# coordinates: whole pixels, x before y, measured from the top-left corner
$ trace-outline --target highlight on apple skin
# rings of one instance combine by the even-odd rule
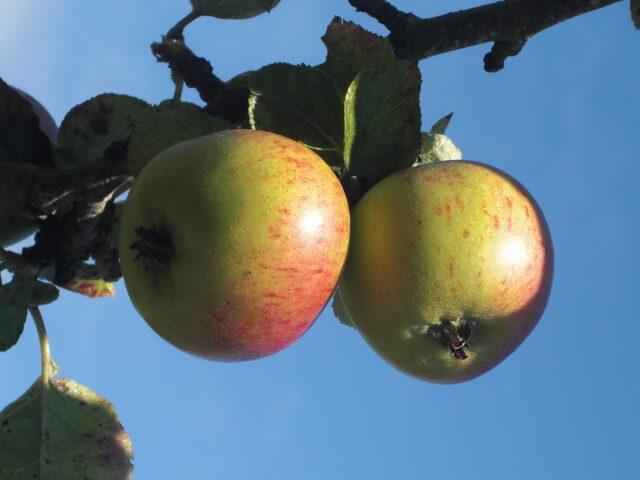
[[[255,359],[276,353],[294,342],[310,327],[333,293],[345,260],[348,245],[350,220],[346,198],[337,177],[326,163],[312,151],[297,142],[276,134],[250,130],[230,130],[191,140],[171,147],[147,164],[137,179],[125,204],[120,231],[120,252],[123,277],[131,300],[140,314],[157,333],[176,347],[200,357],[224,361],[235,361]]]
[[[366,340],[383,359],[407,374],[425,380],[440,383],[456,383],[472,379],[491,369],[513,352],[530,333],[543,313],[549,297],[553,273],[553,254],[550,234],[542,212],[535,201],[522,185],[502,171],[483,164],[466,161],[446,161],[418,166],[395,173],[378,183],[362,198],[353,211],[350,250],[339,285],[340,298],[352,322]]]

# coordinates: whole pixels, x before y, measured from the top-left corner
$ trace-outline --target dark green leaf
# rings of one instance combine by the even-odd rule
[[[431,128],[430,133],[437,134],[445,134],[447,128],[454,113],[450,113],[436,122]]]
[[[62,148],[68,152],[68,157],[58,156],[56,160],[65,162],[61,167],[70,167],[76,164],[90,162],[101,158],[104,152],[112,143],[127,140],[133,129],[136,118],[152,107],[144,101],[127,95],[107,94],[102,94],[78,105],[68,112],[60,127],[59,137]]]
[[[0,161],[5,162],[28,163],[46,167],[53,167],[52,150],[52,143],[45,133],[41,130],[38,117],[33,111],[29,102],[13,88],[0,79]]]
[[[0,288],[0,304],[10,305],[18,307],[27,307],[43,305],[55,301],[59,295],[59,291],[54,285],[36,280],[14,280]]]
[[[184,141],[219,131],[231,129],[233,125],[225,120],[213,116],[204,112],[194,104],[182,103],[177,106],[170,104],[163,104],[160,108],[147,111],[136,119],[134,128],[129,142],[127,154],[129,169],[133,175],[137,176],[145,165],[158,154],[167,148]]]
[[[640,0],[631,0],[630,2],[631,14],[633,22],[636,28],[640,30]]]
[[[27,313],[27,309],[23,307],[18,307],[11,305],[0,303],[0,351],[5,351],[9,349],[17,343],[23,331]]]
[[[349,88],[345,102],[345,161],[349,174],[365,178],[374,183],[396,171],[411,166],[418,156],[421,142],[420,127],[421,123],[419,99],[421,79],[419,71],[415,64],[407,61],[398,60],[393,63],[382,66],[369,67],[360,72]]]
[[[333,157],[333,164],[337,157],[341,163],[343,133],[343,101],[337,89],[327,74],[317,67],[277,63],[265,67],[250,76],[250,89],[252,94],[250,109],[250,119],[253,128],[277,133],[298,141],[316,150],[326,160],[330,161],[329,156],[325,156],[323,151],[328,151],[339,156]]]
[[[194,11],[200,14],[223,19],[241,19],[250,18],[263,13],[268,12],[278,4],[281,0],[190,0]]]
[[[0,413],[0,479],[33,479],[68,480],[129,480],[133,477],[131,461],[133,457],[130,439],[120,424],[113,405],[89,389],[69,379],[52,380],[44,393],[40,380],[36,381],[27,392]]]
[[[345,95],[349,86],[360,70],[370,66],[389,63],[395,60],[394,51],[388,39],[370,32],[351,22],[347,22],[336,16],[331,23],[322,39],[327,49],[327,56],[325,62],[320,67],[333,79],[342,95]]]

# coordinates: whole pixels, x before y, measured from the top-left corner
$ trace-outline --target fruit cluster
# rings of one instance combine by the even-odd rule
[[[337,297],[352,324],[385,360],[408,374],[433,382],[454,383],[474,378],[503,360],[524,340],[540,318],[548,298],[552,274],[552,251],[549,233],[540,209],[522,186],[502,172],[482,164],[464,161],[446,161],[420,165],[391,175],[369,190],[350,213],[338,178],[319,156],[300,144],[277,134],[250,130],[228,130],[181,143],[163,152],[143,169],[126,201],[120,236],[122,271],[132,302],[155,331],[177,347],[201,357],[228,361],[254,359],[275,353],[297,340],[312,324],[337,288]]]
[[[238,129],[221,131],[175,144],[142,166],[125,203],[119,227],[119,248],[122,273],[132,303],[153,330],[176,347],[200,357],[223,361],[239,361],[259,358],[276,353],[293,343],[310,327],[333,295],[335,309],[345,323],[351,323],[382,358],[409,375],[432,382],[453,383],[469,380],[491,369],[514,351],[533,329],[545,309],[552,281],[553,257],[550,235],[541,210],[523,186],[503,172],[483,164],[460,160],[423,162],[390,175],[373,185],[351,210],[338,176],[321,157],[300,143],[272,132]],[[30,220],[11,217],[0,222],[0,246],[8,245],[32,233],[37,226]],[[56,124],[46,110],[30,96],[19,92],[31,105],[43,132],[56,143]]]

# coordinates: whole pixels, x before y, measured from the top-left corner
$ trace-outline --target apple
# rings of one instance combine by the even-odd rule
[[[466,161],[443,161],[430,164],[424,164],[395,173],[372,187],[357,204],[352,214],[350,250],[338,288],[345,309],[353,324],[376,352],[393,366],[412,376],[437,383],[455,383],[472,379],[492,368],[514,351],[529,334],[543,313],[550,293],[553,265],[552,243],[547,225],[540,208],[522,185],[502,171],[483,164]]]
[[[162,152],[143,168],[126,201],[121,221],[119,244],[122,272],[131,301],[152,329],[173,345],[196,356],[221,361],[236,361],[260,358],[280,351],[295,341],[310,327],[333,293],[345,260],[349,235],[349,211],[345,195],[335,174],[318,155],[295,141],[272,133],[250,130],[228,130],[180,143]]]
[[[3,248],[14,244],[28,237],[37,231],[37,224],[33,220],[23,217],[12,217],[8,218],[0,218],[0,247]],[[57,137],[58,129],[55,121],[51,115],[44,106],[29,94],[15,87],[10,87],[15,91],[23,98],[28,101],[34,114],[38,117],[40,128],[54,145],[58,145],[58,141]]]
[[[49,139],[53,145],[57,146],[59,145],[58,136],[58,128],[55,121],[47,109],[37,100],[29,94],[16,87],[11,87],[23,98],[29,102],[33,112],[39,120],[39,125],[41,130]]]
[[[279,0],[247,0],[206,0],[204,4],[201,0],[191,1],[197,7],[203,3],[203,10],[208,15],[223,19],[246,19],[251,18],[271,10],[281,1]]]

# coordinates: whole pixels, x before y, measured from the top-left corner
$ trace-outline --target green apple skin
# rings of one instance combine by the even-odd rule
[[[12,217],[8,218],[0,218],[0,247],[4,248],[14,244],[28,237],[37,231],[37,224],[33,220],[21,217]],[[55,121],[51,115],[43,105],[33,97],[27,93],[15,87],[11,87],[26,100],[30,103],[33,112],[38,118],[40,128],[54,145],[58,145],[57,135],[58,129]]]
[[[541,210],[523,186],[503,172],[483,164],[466,161],[444,161],[414,167],[391,175],[374,186],[357,204],[352,214],[350,250],[338,288],[345,308],[352,322],[375,351],[393,366],[414,377],[437,383],[457,383],[472,379],[494,367],[516,349],[536,325],[546,306],[552,281],[553,255],[550,234]],[[432,334],[443,322],[450,323],[474,322],[465,359],[455,358],[451,344]]]
[[[333,293],[345,260],[348,245],[350,216],[346,198],[337,177],[322,159],[309,149],[294,141],[276,134],[250,130],[229,130],[187,141],[162,152],[143,169],[126,201],[121,222],[120,251],[122,272],[129,295],[138,312],[159,335],[178,348],[203,358],[224,361],[238,361],[260,358],[280,351],[295,341],[310,327]],[[169,261],[159,262],[145,258],[135,259],[137,252],[131,245],[141,240],[135,229],[140,226],[160,232],[171,240],[174,252]]]
[[[265,8],[261,6],[254,0],[210,0],[207,4],[207,12],[217,18],[226,19],[248,19],[266,12]],[[271,8],[273,8],[281,2],[277,0],[272,2]]]

